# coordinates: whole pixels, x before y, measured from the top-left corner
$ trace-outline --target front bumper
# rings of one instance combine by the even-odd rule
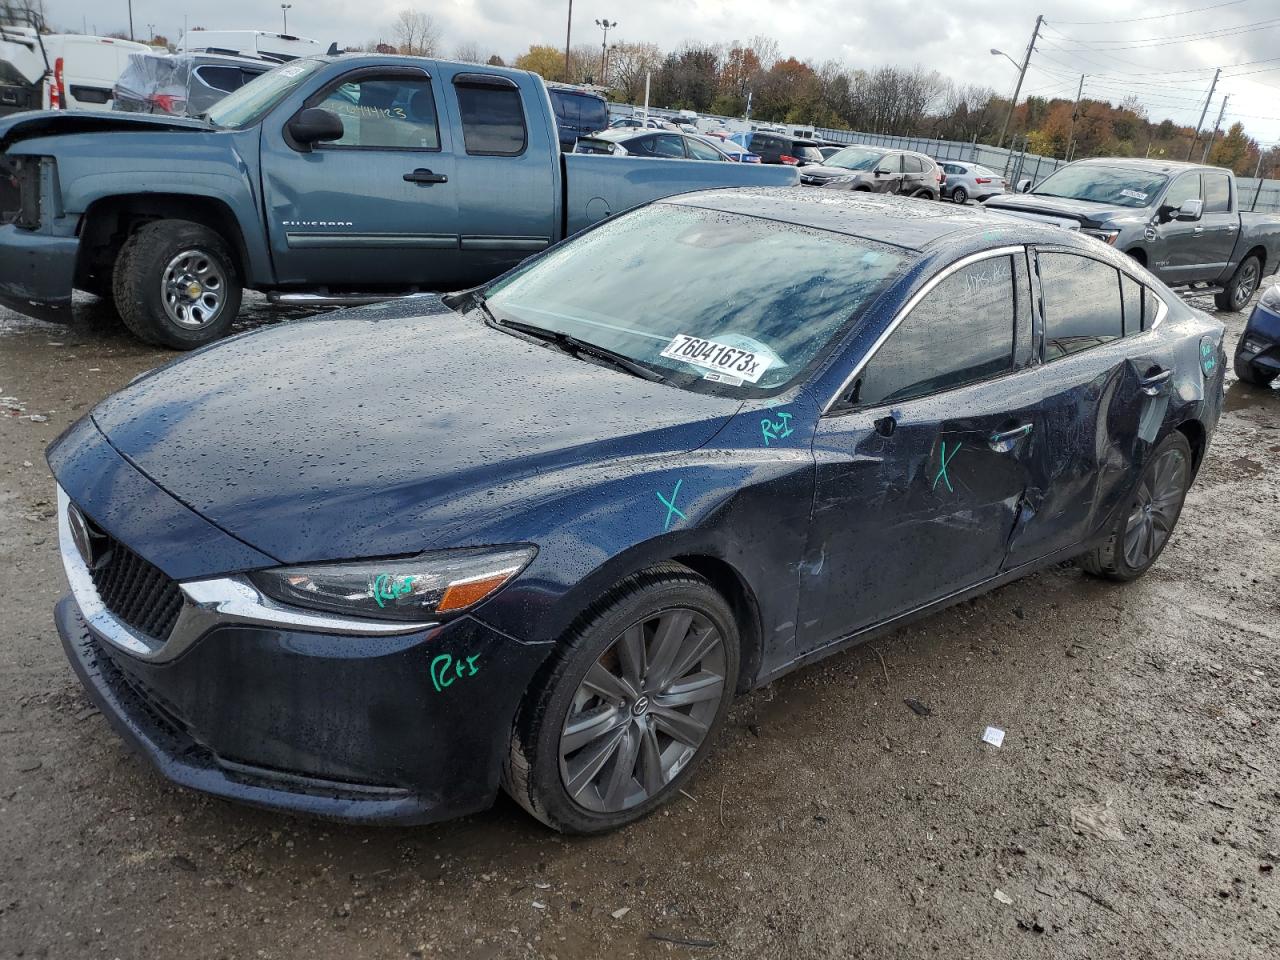
[[[72,293],[79,243],[78,237],[53,236],[24,229],[12,224],[0,225],[0,304],[20,313],[39,319],[60,322],[66,322],[71,316]]]
[[[70,663],[93,700],[119,734],[173,782],[202,792],[264,808],[364,823],[421,824],[487,809],[495,797],[516,708],[550,646],[519,643],[469,616],[408,637],[359,638],[244,625],[216,627],[175,660],[150,663],[117,649],[86,623],[70,594],[55,606],[56,623]],[[475,674],[441,671],[439,658],[448,655],[451,664],[471,660]]]
[[[1250,365],[1269,378],[1280,376],[1280,314],[1260,304],[1255,308],[1237,344],[1235,356],[1236,362]]]

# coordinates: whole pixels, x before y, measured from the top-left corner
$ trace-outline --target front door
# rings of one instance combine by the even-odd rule
[[[903,177],[903,169],[904,155],[900,153],[891,153],[884,156],[876,165],[872,174],[872,185],[875,192],[896,194],[901,192]]]
[[[1203,279],[1198,276],[1202,248],[1201,237],[1204,231],[1199,222],[1170,219],[1155,226],[1156,237],[1149,260],[1154,272],[1167,283],[1174,284],[1189,282],[1194,279]],[[1161,218],[1174,216],[1169,210],[1175,209],[1188,200],[1202,199],[1200,173],[1186,173],[1176,178],[1167,190],[1161,205]]]
[[[305,105],[330,110],[341,118],[345,132],[339,140],[307,149],[289,141],[286,120],[277,127],[264,127],[261,145],[263,190],[277,280],[282,284],[328,285],[363,288],[420,286],[427,289],[454,283],[459,256],[458,187],[449,124],[440,122],[441,84],[420,67],[388,67],[353,69],[309,99]]]
[[[814,441],[817,475],[807,577],[802,578],[799,650],[811,650],[998,575],[1029,479],[1028,466],[1039,386],[1031,359],[1032,320],[1026,255],[1022,248],[1005,248],[960,261],[936,282],[860,370],[849,409],[832,411],[819,422]]]

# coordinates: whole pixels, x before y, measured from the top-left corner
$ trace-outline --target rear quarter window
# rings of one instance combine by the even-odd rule
[[[455,87],[463,131],[465,150],[468,155],[495,156],[515,156],[523,153],[527,144],[527,131],[520,91],[514,87],[456,83]]]

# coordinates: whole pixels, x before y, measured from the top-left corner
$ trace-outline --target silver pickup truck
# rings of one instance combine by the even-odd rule
[[[416,290],[458,289],[483,282],[579,230],[617,212],[657,198],[711,187],[792,185],[799,181],[795,168],[720,162],[562,155],[553,108],[542,80],[529,72],[400,56],[338,55],[294,60],[241,87],[197,120],[134,114],[21,113],[0,119],[0,303],[45,320],[69,315],[73,287],[111,298],[128,328],[145,341],[188,350],[223,336],[239,309],[243,288],[259,290],[280,301],[351,304]]]
[[[1220,310],[1241,310],[1248,304],[1262,277],[1276,268],[1280,254],[1280,217],[1244,212],[1232,172],[1209,166],[1145,159],[1097,158],[1068,163],[1034,187],[1024,182],[1022,193],[999,195],[985,202],[988,208],[1019,216],[1048,221],[1094,236],[1136,258],[1169,285],[1205,295],[1213,294]]]

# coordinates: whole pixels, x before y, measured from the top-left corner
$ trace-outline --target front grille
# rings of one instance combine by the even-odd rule
[[[176,581],[89,521],[86,516],[85,521],[90,531],[94,555],[89,564],[90,573],[103,605],[121,621],[145,635],[160,640],[167,640],[183,606],[183,596]]]

